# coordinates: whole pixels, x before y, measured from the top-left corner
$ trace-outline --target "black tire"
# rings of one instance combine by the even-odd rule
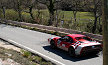
[[[69,55],[72,57],[76,57],[74,48],[72,47],[70,47],[68,51]]]
[[[55,41],[53,40],[51,40],[50,45],[51,48],[55,49],[56,48]]]

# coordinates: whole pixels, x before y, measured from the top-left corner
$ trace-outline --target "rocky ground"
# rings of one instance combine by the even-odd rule
[[[12,45],[8,44],[10,43],[4,42],[0,40],[0,65],[39,65],[35,63],[34,64],[26,58],[23,57],[20,52],[21,49]]]
[[[0,65],[54,65],[50,62],[46,61],[37,55],[35,55],[30,52],[23,49],[17,47],[8,43],[9,42],[5,42],[1,40],[0,41]]]
[[[21,65],[21,64],[16,62],[10,58],[9,57],[13,55],[6,52],[4,52],[8,50],[6,49],[11,49],[15,50],[19,52],[20,50],[21,49],[14,46],[0,40],[0,65]]]

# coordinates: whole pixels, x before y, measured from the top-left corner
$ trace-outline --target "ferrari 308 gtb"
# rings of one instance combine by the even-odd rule
[[[48,43],[49,42],[51,47],[54,48],[59,48],[63,50],[68,51],[68,52],[70,56],[74,56],[85,55],[91,53],[96,53],[96,54],[100,52],[101,50],[102,52],[102,44],[98,42],[97,42],[89,37],[86,36],[81,34],[71,34],[61,37],[53,37],[48,39]]]

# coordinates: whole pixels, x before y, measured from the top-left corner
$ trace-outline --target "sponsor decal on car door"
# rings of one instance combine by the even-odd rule
[[[61,48],[66,51],[68,51],[68,49],[71,44],[67,42],[63,42],[62,45],[62,47]]]
[[[64,43],[66,43],[60,40],[58,40],[57,45],[58,48],[65,50],[66,46]]]

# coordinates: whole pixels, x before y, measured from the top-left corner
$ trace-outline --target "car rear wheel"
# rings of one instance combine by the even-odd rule
[[[70,56],[75,57],[75,52],[74,48],[71,47],[71,49],[70,47],[68,52]]]
[[[50,43],[51,48],[54,48],[52,49],[56,48],[56,47],[55,43],[52,39]]]

